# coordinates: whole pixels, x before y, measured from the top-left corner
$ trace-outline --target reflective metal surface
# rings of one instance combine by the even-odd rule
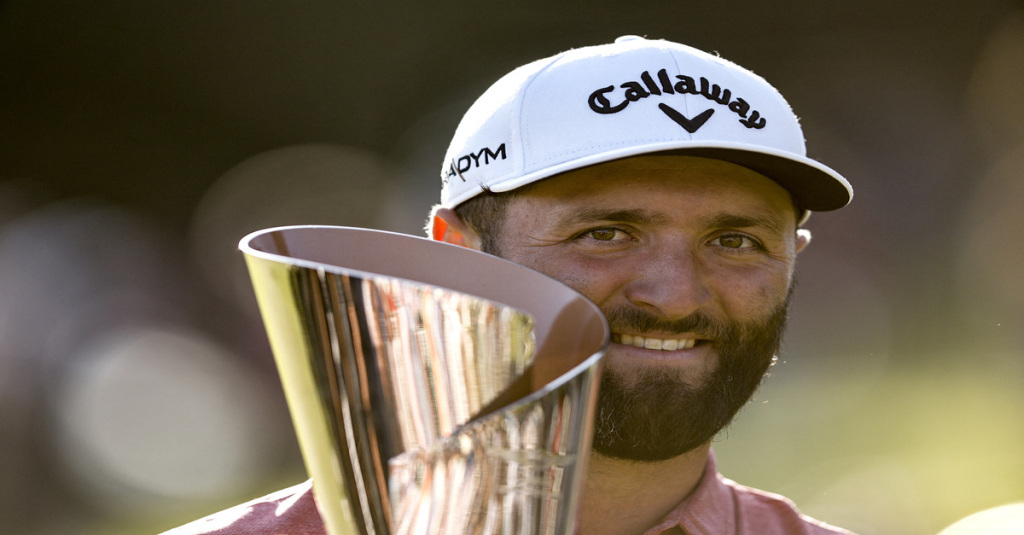
[[[602,356],[608,341],[608,328],[599,309],[576,292],[534,271],[475,251],[405,235],[355,228],[302,226],[263,230],[245,237],[241,243],[302,450],[329,534],[573,534],[581,480],[586,466]]]

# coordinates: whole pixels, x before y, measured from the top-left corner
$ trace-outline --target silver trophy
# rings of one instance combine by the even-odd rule
[[[601,311],[581,295],[554,280],[512,263],[468,249],[401,234],[343,227],[303,226],[269,229],[248,235],[241,243],[308,472],[329,534],[573,534],[581,484],[587,461],[603,352],[610,333]]]

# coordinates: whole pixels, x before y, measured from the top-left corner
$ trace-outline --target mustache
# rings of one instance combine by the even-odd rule
[[[698,310],[685,317],[676,319],[669,319],[655,315],[642,309],[630,307],[621,307],[604,311],[612,331],[620,332],[625,331],[648,332],[655,331],[660,333],[675,334],[695,334],[702,338],[712,340],[720,340],[732,334],[732,330],[726,323],[716,319],[704,311]]]

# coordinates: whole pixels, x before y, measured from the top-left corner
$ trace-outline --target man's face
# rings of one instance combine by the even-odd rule
[[[509,204],[499,243],[501,256],[562,281],[595,302],[607,316],[614,335],[606,356],[594,450],[608,456],[644,462],[672,458],[709,441],[750,398],[773,359],[781,337],[797,251],[806,243],[797,237],[794,207],[787,192],[770,179],[742,167],[715,160],[677,156],[642,156],[588,167],[536,183]]]

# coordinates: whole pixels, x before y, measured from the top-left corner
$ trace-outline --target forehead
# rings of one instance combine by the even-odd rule
[[[670,211],[705,210],[716,210],[741,213],[748,212],[778,213],[778,217],[792,217],[795,223],[796,211],[789,193],[772,180],[752,170],[720,160],[680,155],[643,155],[600,164],[564,173],[536,183],[525,189],[520,197],[528,205],[547,205],[545,209],[584,204],[633,204],[635,208],[666,209]]]

